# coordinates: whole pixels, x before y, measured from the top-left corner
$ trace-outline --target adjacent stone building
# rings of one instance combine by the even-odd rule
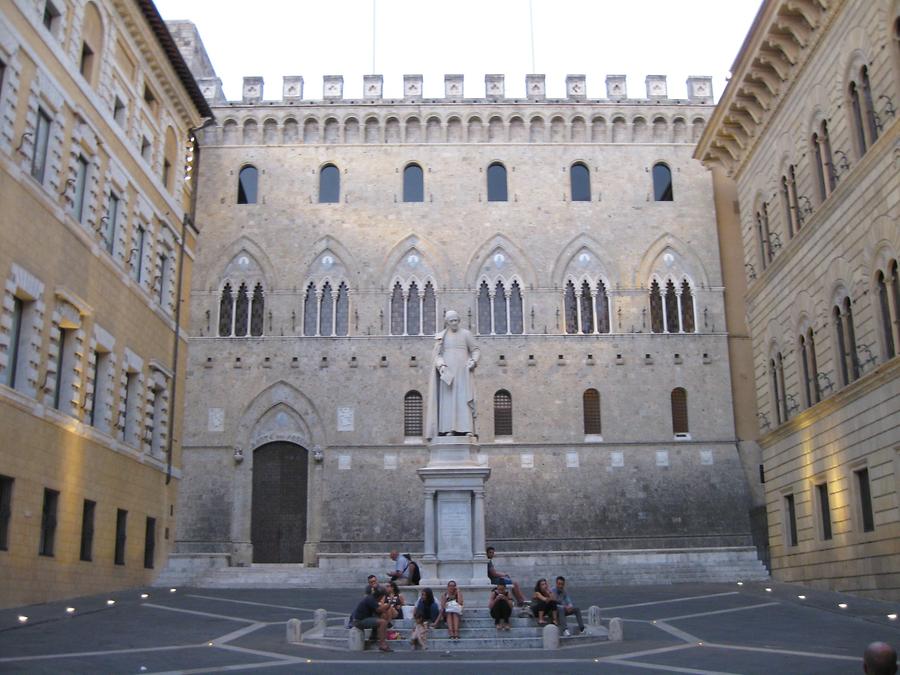
[[[262,562],[320,564],[330,556],[384,552],[393,546],[420,552],[423,534],[422,485],[415,471],[427,462],[422,423],[432,346],[446,309],[455,309],[478,340],[482,357],[476,372],[480,461],[492,469],[485,497],[487,540],[505,552],[738,547],[749,554],[750,476],[758,476],[756,456],[743,460],[735,435],[723,282],[710,175],[691,155],[713,109],[710,77],[689,78],[687,100],[669,99],[665,76],[647,77],[645,98],[628,97],[624,76],[607,77],[607,99],[587,100],[584,76],[568,76],[564,99],[546,99],[544,75],[527,76],[527,99],[505,98],[503,75],[486,75],[484,93],[472,96],[461,76],[446,75],[444,98],[423,99],[421,75],[404,76],[403,99],[383,99],[381,75],[365,77],[363,99],[347,100],[341,76],[326,77],[321,99],[304,98],[303,77],[286,77],[275,101],[264,97],[262,78],[244,78],[242,101],[226,101],[215,77],[198,79],[217,119],[200,134],[203,158],[198,185],[198,218],[203,230],[193,279],[184,464],[176,547],[182,559],[224,558],[231,566]]]
[[[739,218],[726,208],[719,211],[721,228],[742,239],[748,280],[745,299],[750,330],[773,573],[778,578],[885,599],[900,599],[900,362],[900,226],[900,131],[895,108],[900,98],[900,4],[895,0],[765,1],[732,68],[732,77],[694,155],[714,170],[724,194],[736,188]]]
[[[0,607],[45,601],[149,583],[165,560],[173,538],[174,508],[179,471],[185,341],[179,319],[186,316],[190,270],[197,233],[189,219],[192,132],[211,111],[150,0],[9,0],[0,7],[0,272],[0,327]]]

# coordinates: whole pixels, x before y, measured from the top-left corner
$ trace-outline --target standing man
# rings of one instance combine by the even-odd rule
[[[566,616],[575,614],[576,619],[579,627],[579,633],[584,633],[585,627],[582,618],[580,609],[575,607],[565,588],[566,581],[563,576],[557,576],[555,586],[551,593],[557,603],[560,624],[563,631],[562,635],[569,636],[571,634],[567,627],[567,621]]]
[[[399,554],[397,550],[392,550],[389,555],[390,559],[395,563],[393,569],[388,572],[389,579],[395,582],[399,586],[407,586],[411,584],[409,577],[409,571],[410,559],[405,555]]]
[[[502,583],[506,586],[512,589],[513,594],[519,607],[524,605],[524,597],[517,582],[512,581],[509,575],[503,572],[499,571],[494,567],[493,558],[495,554],[495,547],[489,546],[486,550],[486,555],[488,559],[487,570],[488,576],[492,584],[498,584]]]

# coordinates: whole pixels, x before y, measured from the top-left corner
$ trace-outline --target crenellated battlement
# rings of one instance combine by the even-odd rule
[[[507,98],[505,94],[505,76],[501,74],[485,74],[483,96],[466,98],[464,77],[461,73],[444,75],[444,98],[423,98],[423,76],[418,74],[403,75],[403,97],[399,99],[384,99],[383,94],[384,77],[379,74],[363,75],[363,96],[359,99],[344,99],[344,78],[340,75],[327,75],[323,77],[322,99],[304,99],[304,80],[302,76],[283,76],[281,99],[264,99],[264,78],[256,76],[243,78],[241,101],[228,101],[224,95],[221,79],[216,77],[197,78],[201,91],[211,105],[252,105],[264,103],[307,104],[337,103],[352,104],[377,103],[401,104],[442,103],[540,103],[545,101],[560,103],[587,103],[587,77],[582,74],[566,75],[566,97],[547,99],[545,74],[527,74],[525,85],[526,96],[522,98]],[[648,75],[645,79],[645,98],[628,98],[626,75],[606,75],[606,99],[589,99],[596,102],[677,103],[701,104],[713,104],[712,76],[692,76],[687,78],[688,99],[669,99],[666,75]]]

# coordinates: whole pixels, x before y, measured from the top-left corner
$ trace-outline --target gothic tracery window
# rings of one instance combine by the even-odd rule
[[[651,333],[691,333],[696,332],[696,325],[693,292],[690,282],[683,278],[679,284],[670,279],[665,282],[664,293],[658,280],[654,279],[651,283],[650,290],[650,307]]]
[[[246,336],[248,330],[249,308],[249,299],[248,290],[246,284],[242,283],[238,290],[235,303],[234,318],[234,328],[233,335],[238,336]]]
[[[230,283],[226,283],[223,289],[220,297],[219,314],[219,325],[218,332],[219,336],[226,337],[232,334],[233,319],[234,297]]]
[[[253,292],[251,305],[250,328],[250,334],[253,336],[259,336],[263,335],[264,329],[264,295],[261,283],[257,283]]]
[[[484,335],[523,334],[524,328],[523,301],[519,282],[515,280],[510,283],[498,279],[493,286],[489,286],[486,280],[481,281],[477,301],[478,333]]]
[[[349,307],[348,288],[345,282],[340,282],[335,290],[330,281],[325,281],[320,290],[313,281],[307,285],[303,306],[303,336],[345,336],[349,334]]]
[[[651,333],[663,333],[663,306],[661,293],[658,281],[654,280],[651,284],[650,291]]]

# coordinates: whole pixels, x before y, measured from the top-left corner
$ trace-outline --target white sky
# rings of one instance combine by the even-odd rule
[[[533,0],[535,71],[532,66],[528,0],[417,0],[377,0],[375,63],[373,71],[372,24],[374,0],[155,0],[163,19],[188,19],[196,24],[229,100],[240,99],[242,76],[264,76],[266,99],[280,99],[283,75],[303,75],[305,99],[321,99],[323,74],[344,75],[344,98],[362,97],[362,74],[384,74],[384,97],[402,98],[402,74],[423,74],[425,97],[443,97],[443,74],[465,73],[465,97],[483,97],[486,72],[506,75],[506,97],[523,97],[525,73],[546,73],[548,97],[564,97],[566,74],[586,74],[589,98],[605,98],[606,74],[627,74],[629,96],[643,99],[647,74],[667,74],[669,98],[685,98],[687,75],[713,75],[716,99],[722,94],[726,77],[759,6],[759,0]]]

